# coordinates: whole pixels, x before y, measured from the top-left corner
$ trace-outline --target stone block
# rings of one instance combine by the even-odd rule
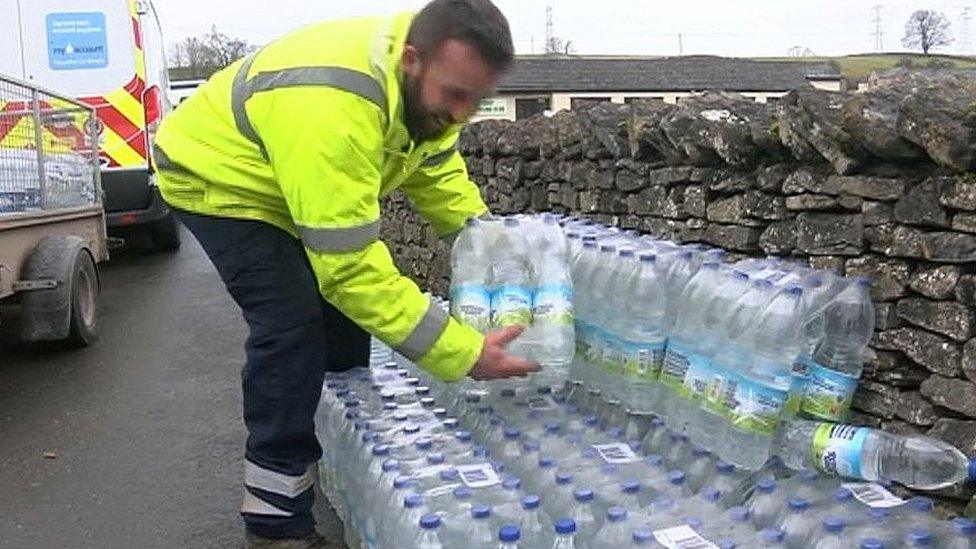
[[[735,223],[747,215],[744,195],[740,194],[727,198],[715,200],[706,206],[706,216],[709,221],[720,223]]]
[[[704,186],[699,184],[693,184],[687,186],[684,191],[683,201],[685,209],[690,216],[701,218],[707,217],[707,192]]]
[[[976,382],[976,338],[975,338],[968,341],[963,347],[961,363],[962,371],[966,378],[973,382]]]
[[[702,238],[705,242],[731,250],[748,252],[757,250],[759,241],[762,231],[756,228],[736,226],[737,225],[725,225],[717,223],[712,223],[706,228]]]
[[[940,202],[942,182],[942,178],[930,178],[909,188],[908,192],[894,204],[894,212],[896,221],[911,225],[945,228],[949,227],[949,215],[946,209]]]
[[[713,179],[708,182],[708,188],[712,191],[721,194],[741,193],[754,187],[754,182],[753,175],[739,172],[730,172],[722,173],[722,175]]]
[[[804,193],[804,194],[793,195],[785,197],[785,206],[787,210],[794,211],[805,211],[803,210],[816,211],[833,210],[839,206],[837,197],[826,195]]]
[[[956,83],[940,79],[917,85],[899,104],[898,131],[901,137],[919,146],[936,162],[955,171],[964,172],[976,169],[976,134],[972,127],[972,106],[976,99],[970,78],[958,77]]]
[[[818,270],[828,270],[839,274],[843,272],[846,259],[845,257],[837,256],[813,256],[808,259],[811,268]]]
[[[781,164],[762,167],[757,169],[754,175],[756,186],[758,189],[766,192],[777,193],[781,192],[786,177],[790,174],[792,169],[790,166]]]
[[[894,220],[894,209],[892,205],[886,203],[874,201],[862,201],[861,210],[865,226],[872,226],[890,223]]]
[[[763,232],[760,238],[759,244],[764,253],[771,255],[788,255],[796,248],[796,224],[795,220],[772,222]]]
[[[626,169],[617,170],[615,183],[616,188],[624,192],[632,192],[637,191],[647,186],[647,182],[646,177],[641,176],[640,174]]]
[[[628,213],[640,215],[660,215],[663,210],[663,204],[667,197],[667,188],[662,186],[651,186],[627,197],[627,209]]]
[[[900,318],[897,316],[895,303],[888,303],[874,302],[875,316],[875,330],[887,330],[900,327],[904,325]]]
[[[917,229],[901,225],[894,225],[887,224],[865,228],[865,238],[870,244],[870,250],[892,257],[924,258],[925,254],[925,233]]]
[[[804,212],[797,216],[797,247],[800,251],[813,255],[858,255],[862,250],[864,238],[864,229],[861,214],[829,214]]]
[[[901,179],[866,176],[851,176],[843,177],[835,176],[841,191],[847,194],[871,200],[895,202],[905,194],[906,182]]]
[[[974,336],[973,313],[967,306],[953,301],[935,301],[923,298],[907,298],[899,301],[897,307],[897,314],[909,323],[952,338],[958,341],[965,341]]]
[[[976,385],[971,381],[953,378],[949,378],[938,375],[934,375],[921,384],[920,390],[923,395],[935,404],[950,409],[966,416],[976,418]]]
[[[923,235],[923,258],[942,263],[970,263],[976,261],[976,235],[945,232],[936,232]]]
[[[953,230],[971,233],[976,233],[976,214],[968,213],[955,213],[952,218],[951,227]]]
[[[843,209],[854,212],[861,212],[864,200],[863,198],[845,194],[841,194],[838,198],[838,205]]]
[[[976,304],[976,278],[972,275],[963,275],[956,286],[955,291],[955,299],[961,303],[972,306]]]
[[[782,192],[787,195],[792,194],[811,193],[818,194],[837,195],[840,191],[840,180],[833,176],[829,177],[821,172],[803,168],[801,168],[787,175],[782,184]]]
[[[648,174],[648,181],[650,185],[660,185],[667,186],[679,183],[686,183],[693,182],[694,168],[686,166],[668,167],[650,170]]]
[[[874,416],[885,419],[891,419],[895,417],[895,404],[899,394],[899,390],[876,383],[862,381],[853,397],[852,407],[868,413]]]
[[[976,212],[976,179],[970,174],[967,175],[947,178],[942,186],[942,193],[940,197],[941,204],[954,209],[972,212]]]
[[[950,443],[971,458],[976,457],[976,421],[972,421],[948,418],[942,418],[937,420],[934,426],[927,431],[927,435]]]
[[[787,213],[783,197],[767,194],[756,190],[744,192],[744,203],[746,215],[750,217],[765,220],[781,220],[787,218]]]
[[[872,341],[872,347],[883,350],[897,350],[903,352],[909,359],[934,373],[953,378],[961,373],[961,350],[959,345],[942,336],[934,334],[918,328],[909,327],[877,332]]]
[[[895,416],[913,425],[922,426],[929,426],[934,425],[939,418],[934,406],[919,392],[915,391],[901,393],[895,401]]]
[[[912,276],[909,283],[911,288],[922,295],[934,299],[951,299],[954,295],[956,286],[961,276],[961,271],[959,267],[952,265],[941,265],[917,270]]]

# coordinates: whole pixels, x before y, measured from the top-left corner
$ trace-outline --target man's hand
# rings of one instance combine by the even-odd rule
[[[537,371],[541,368],[537,363],[514,356],[505,350],[506,346],[523,332],[524,328],[519,326],[511,326],[504,329],[486,334],[483,349],[480,357],[468,375],[473,378],[479,380],[502,378],[525,375]]]

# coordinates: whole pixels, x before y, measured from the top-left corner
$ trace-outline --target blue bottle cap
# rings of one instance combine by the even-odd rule
[[[457,499],[468,499],[472,496],[472,492],[470,488],[466,486],[459,486],[454,488],[453,492],[453,496]]]
[[[800,497],[791,497],[788,501],[789,508],[793,511],[801,511],[805,510],[809,507],[809,503],[807,499]]]
[[[547,422],[544,427],[546,432],[550,434],[556,433],[560,431],[561,427],[559,423],[551,422]]]
[[[702,498],[707,501],[712,502],[718,501],[722,497],[721,491],[714,487],[709,486],[701,490]]]
[[[638,257],[640,262],[648,263],[652,263],[656,262],[656,254],[652,252],[641,252]]]
[[[573,491],[574,498],[578,502],[591,502],[594,498],[594,492],[590,489],[583,488],[579,488]]]
[[[764,542],[769,543],[782,543],[785,537],[785,533],[781,529],[774,527],[770,527],[763,529],[762,534]]]
[[[457,469],[452,467],[444,470],[440,471],[440,479],[447,481],[453,481],[459,479],[459,473]]]
[[[932,500],[926,497],[920,496],[909,498],[909,506],[913,511],[927,513],[932,512],[934,505]]]
[[[510,524],[500,527],[498,536],[501,543],[517,543],[520,539],[520,529],[517,525]]]
[[[724,461],[718,461],[716,464],[716,472],[722,475],[726,475],[734,473],[736,467],[732,464]]]
[[[465,395],[464,399],[466,403],[476,403],[480,402],[481,398],[482,397],[478,394],[473,393],[469,393]]]
[[[751,513],[746,507],[742,506],[734,506],[729,509],[729,516],[733,522],[743,522],[749,520]]]
[[[723,539],[718,542],[719,549],[736,549],[738,546],[735,541],[728,539]]]
[[[418,386],[420,381],[419,378],[413,377],[409,377],[411,378],[406,379],[406,383],[411,386]]]
[[[668,480],[669,484],[679,486],[684,484],[685,480],[685,473],[680,470],[672,470],[668,472]]]
[[[489,424],[492,426],[497,426],[501,424],[502,423],[502,419],[498,416],[494,416],[489,419]]]
[[[666,510],[672,508],[674,505],[674,501],[671,497],[667,496],[657,496],[652,502],[652,507],[655,509]]]
[[[640,545],[649,544],[654,540],[654,536],[653,531],[648,528],[641,527],[633,530],[632,535],[632,541],[636,544]]]
[[[776,483],[774,479],[767,477],[759,480],[756,484],[756,490],[761,493],[772,493],[776,487]]]
[[[622,437],[624,433],[623,429],[616,427],[611,427],[606,431],[608,436],[614,439],[618,439]]]
[[[513,228],[521,226],[520,225],[519,221],[517,218],[511,217],[506,217],[504,220],[503,224],[507,227]]]
[[[429,465],[439,465],[444,463],[446,457],[442,453],[438,452],[433,452],[428,454],[426,460]]]
[[[421,528],[426,529],[435,529],[441,526],[441,519],[439,515],[433,514],[428,514],[421,517],[419,523]]]
[[[540,507],[541,501],[540,496],[532,494],[526,496],[522,498],[521,503],[523,509],[528,510],[537,509]]]
[[[703,524],[701,520],[695,517],[686,517],[683,522],[688,526],[696,530],[700,528]]]
[[[621,491],[628,494],[634,494],[639,492],[641,487],[640,483],[637,481],[626,481],[621,486]]]
[[[799,472],[799,476],[802,481],[809,483],[818,480],[819,474],[815,470],[809,469],[805,469]]]
[[[519,490],[522,485],[521,479],[512,477],[505,479],[502,483],[502,487],[507,490]]]
[[[455,432],[455,437],[458,441],[465,442],[470,442],[472,438],[472,434],[468,431],[463,430]]]
[[[471,507],[471,516],[476,519],[483,519],[488,518],[491,514],[491,507],[487,505],[481,504],[477,504]]]
[[[509,388],[508,389],[504,389],[500,392],[502,397],[510,398],[515,397],[516,393],[514,389]]]
[[[558,472],[555,477],[556,483],[560,485],[564,485],[572,483],[573,479],[573,475],[568,473],[562,472]]]
[[[853,493],[847,488],[842,486],[837,488],[834,493],[834,498],[836,502],[841,503],[853,500]]]
[[[670,434],[670,438],[672,442],[677,443],[683,442],[683,441],[687,440],[687,437],[683,434],[679,432],[671,432]]]
[[[391,390],[386,390],[388,391],[382,391],[380,395],[383,400],[387,401],[395,399],[396,394],[395,393],[395,392]]]
[[[607,514],[607,519],[611,522],[616,522],[624,520],[627,518],[627,509],[617,506],[613,506],[608,509]]]
[[[832,533],[836,533],[842,531],[845,526],[845,522],[841,518],[833,516],[827,516],[822,521],[822,526],[825,531]]]
[[[432,448],[433,441],[429,438],[424,437],[419,439],[415,441],[415,445],[417,449],[424,451],[428,450]],[[419,430],[419,427],[416,428]]]
[[[344,402],[344,406],[348,408],[352,408],[359,407],[361,403],[358,399],[349,399]]]
[[[527,452],[538,452],[540,449],[540,443],[537,441],[527,441],[523,443],[523,450]]]
[[[477,409],[478,413],[484,415],[488,414],[492,414],[494,413],[494,409],[490,406],[482,406]]]
[[[385,444],[376,444],[372,449],[372,455],[377,457],[389,455],[389,445]]]
[[[874,538],[865,538],[860,541],[859,549],[885,549],[885,544],[881,540]]]
[[[459,421],[457,418],[449,417],[442,421],[442,424],[447,428],[452,430],[457,428]]]
[[[398,422],[402,422],[407,420],[409,416],[404,412],[400,411],[397,411],[393,416],[394,420]]]
[[[651,426],[656,428],[661,427],[662,427],[666,424],[663,418],[659,417],[654,417],[651,421]]]
[[[423,503],[423,497],[418,494],[410,494],[405,496],[403,502],[405,508],[415,508],[420,507]]]
[[[597,416],[593,415],[588,415],[583,418],[584,424],[588,427],[593,427],[598,424],[598,420]]]
[[[968,472],[969,481],[976,482],[976,458],[969,459]]]
[[[399,469],[400,465],[399,461],[395,459],[388,459],[384,460],[381,467],[383,472],[391,472]]]
[[[393,482],[393,487],[398,490],[405,488],[411,485],[413,481],[412,477],[404,476],[397,476]]]
[[[409,424],[409,425],[404,426],[403,431],[408,434],[415,434],[419,432],[420,428],[418,425],[414,424]]]
[[[927,546],[931,544],[932,538],[931,532],[926,529],[912,529],[906,537],[906,541],[912,546]]]
[[[575,521],[571,518],[561,518],[555,521],[555,530],[556,534],[561,535],[566,535],[573,534],[576,530],[576,525]]]
[[[704,448],[697,446],[693,448],[692,453],[693,457],[698,458],[703,458],[708,457],[712,454],[710,451]]]
[[[879,520],[889,517],[891,513],[889,509],[885,508],[870,508],[868,512],[872,519]]]
[[[432,412],[436,418],[440,419],[447,416],[447,410],[443,408],[436,408],[432,410]]]
[[[968,518],[963,517],[959,517],[952,520],[953,527],[956,532],[962,535],[969,536],[973,535],[976,530],[976,522]]]
[[[385,402],[383,405],[383,410],[386,411],[390,411],[395,410],[398,408],[398,404],[394,402]]]
[[[521,435],[521,431],[517,428],[506,428],[504,432],[504,436],[506,439],[513,440],[518,439]]]
[[[655,467],[661,467],[663,464],[663,456],[659,454],[654,453],[646,456],[644,462],[648,465]]]
[[[540,468],[552,468],[555,464],[555,460],[550,457],[542,457],[538,459],[538,464]]]

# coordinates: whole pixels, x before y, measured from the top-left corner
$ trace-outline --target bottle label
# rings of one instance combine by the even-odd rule
[[[450,305],[452,314],[456,319],[469,325],[482,332],[488,328],[490,320],[490,295],[485,286],[474,284],[462,284],[451,288]]]
[[[533,304],[533,322],[537,325],[547,325],[570,326],[574,325],[574,318],[572,300],[572,288],[566,284],[549,284],[538,287],[534,295]]]
[[[781,416],[784,410],[788,396],[788,390],[754,379],[739,375],[737,380],[732,401],[728,402],[729,416],[731,422],[734,427],[744,432],[766,436],[771,436],[775,433]]]
[[[809,373],[812,362],[812,358],[807,355],[800,355],[794,362],[791,369],[791,378],[790,391],[787,403],[785,417],[791,418],[795,417],[799,414],[806,387],[809,380]]]
[[[459,465],[456,468],[463,483],[470,488],[482,488],[501,483],[497,473],[491,465],[487,463],[481,463],[479,464]]]
[[[588,341],[590,326],[586,323],[577,318],[575,319],[576,327],[575,331],[576,339],[576,356],[584,358],[588,356],[588,352],[589,348]]]
[[[602,367],[604,339],[604,332],[598,326],[590,325],[586,338],[587,342],[586,361],[593,365]]]
[[[862,478],[860,467],[861,455],[865,439],[871,430],[866,427],[857,427],[849,425],[829,423],[824,422],[818,425],[814,433],[811,450],[813,462],[817,468],[825,472],[852,478]]]
[[[612,444],[593,445],[593,447],[605,462],[616,464],[633,463],[641,460],[627,443],[610,443]]]
[[[704,538],[688,525],[673,527],[657,530],[652,533],[659,544],[669,549],[719,549],[716,545]]]
[[[857,387],[858,378],[823,366],[812,362],[810,372],[800,407],[801,412],[815,418],[834,422],[843,421],[849,412],[854,393]]]
[[[736,391],[739,384],[739,377],[733,373],[726,370],[713,363],[711,370],[711,378],[708,382],[704,397],[704,406],[710,412],[721,417],[726,418],[730,416],[731,407],[735,400]]]
[[[892,494],[885,488],[879,484],[875,483],[842,483],[842,486],[848,489],[853,493],[854,497],[869,507],[878,508],[889,508],[898,506],[904,504],[904,500]]]
[[[659,343],[637,343],[629,341],[621,341],[620,347],[624,373],[631,378],[643,380],[656,380],[660,373],[664,357],[665,345],[663,341]]]
[[[679,394],[684,398],[697,402],[701,402],[705,400],[705,396],[710,382],[715,376],[714,369],[712,361],[702,355],[692,352],[690,352],[685,355],[688,362],[688,368],[686,371],[684,379],[684,387],[679,390]]]
[[[600,359],[601,364],[604,370],[612,374],[619,374],[623,373],[622,342],[612,334],[607,332],[603,332],[601,348],[602,352]]]
[[[679,345],[670,343],[666,351],[664,361],[660,375],[660,382],[674,391],[678,391],[683,387],[685,375],[689,368],[688,350]]]
[[[516,325],[529,326],[532,320],[532,298],[530,290],[526,286],[516,285],[502,285],[493,293],[491,301],[492,323],[494,327],[499,328]]]

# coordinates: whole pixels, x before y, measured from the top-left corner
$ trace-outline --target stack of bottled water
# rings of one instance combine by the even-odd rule
[[[471,219],[455,241],[452,251],[451,311],[454,316],[483,332],[514,325],[525,326],[526,330],[513,346],[513,352],[547,365],[548,374],[557,375],[564,372],[573,358],[574,340],[573,287],[567,261],[567,242],[555,216],[547,214],[542,216],[521,216],[495,220]]]
[[[496,548],[515,549],[657,547],[681,548],[822,547],[971,547],[974,525],[969,519],[942,522],[932,517],[932,502],[926,498],[898,499],[881,484],[843,482],[808,468],[797,473],[774,460],[753,474],[724,461],[668,426],[661,418],[604,404],[602,397],[574,382],[557,391],[540,377],[513,381],[438,383],[381,344],[374,343],[370,366],[327,376],[316,424],[325,451],[320,464],[321,487],[343,519],[350,547],[403,548]],[[886,476],[889,470],[875,467],[873,475]]]

